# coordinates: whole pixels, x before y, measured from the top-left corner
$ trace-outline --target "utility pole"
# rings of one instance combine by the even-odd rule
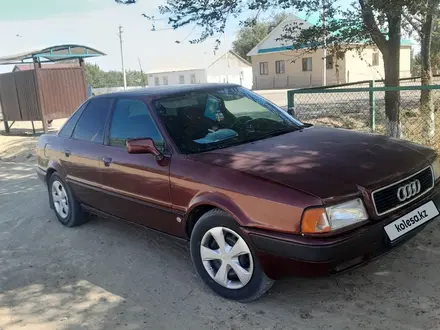
[[[322,0],[322,17],[323,37],[323,70],[322,77],[323,81],[322,82],[322,86],[326,86],[326,73],[327,67],[326,69],[327,59],[327,53],[326,46],[327,48],[326,39],[326,20],[325,4],[325,0]]]
[[[146,87],[146,85],[144,73],[142,69],[140,58],[138,56],[138,61],[140,69],[141,77],[141,79],[142,87]]]
[[[121,59],[123,78],[124,89],[125,91],[127,87],[126,74],[124,63],[123,48],[123,41],[122,37],[123,29],[121,25],[119,27],[119,32],[118,34],[120,42],[120,47]]]

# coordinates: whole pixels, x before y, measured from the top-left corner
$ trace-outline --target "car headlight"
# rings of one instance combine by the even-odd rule
[[[434,180],[437,180],[440,176],[440,159],[438,156],[432,164],[431,164],[434,176]]]
[[[364,221],[368,219],[368,215],[363,204],[362,200],[358,198],[347,202],[325,208],[312,208],[305,211],[302,218],[301,227],[302,233],[323,233],[332,231]]]

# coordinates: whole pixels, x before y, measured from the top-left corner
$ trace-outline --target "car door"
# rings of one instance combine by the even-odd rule
[[[170,194],[169,172],[171,157],[165,162],[158,162],[155,156],[151,154],[129,154],[125,145],[126,139],[141,138],[152,138],[159,150],[165,153],[165,143],[151,115],[147,106],[142,100],[118,98],[115,103],[110,122],[101,164],[102,172],[102,184],[103,190],[106,194],[106,212],[118,217],[152,228],[175,235],[181,235],[181,229],[176,220],[177,216],[173,213]]]
[[[104,145],[103,146],[106,125],[113,101],[111,98],[96,98],[90,100],[82,111],[78,120],[69,139],[64,139],[60,162],[66,174],[66,181],[73,191],[76,197],[84,204],[99,209],[101,209],[105,203],[100,192],[101,184],[100,186],[101,156],[103,151]]]

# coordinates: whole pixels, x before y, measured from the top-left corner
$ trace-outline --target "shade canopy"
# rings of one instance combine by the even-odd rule
[[[58,45],[38,50],[35,50],[19,54],[8,56],[0,57],[0,65],[5,65],[27,63],[32,63],[34,60],[40,63],[61,61],[102,56],[106,55],[106,54],[93,48],[84,45],[68,44],[63,45]]]

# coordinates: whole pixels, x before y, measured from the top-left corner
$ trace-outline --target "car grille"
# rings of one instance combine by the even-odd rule
[[[433,187],[434,183],[431,167],[427,167],[413,175],[390,185],[377,190],[372,193],[372,198],[376,211],[377,215],[382,215],[388,213],[412,202],[427,192]],[[417,179],[420,183],[420,190],[416,193],[402,201],[398,197],[398,189],[416,181]]]

